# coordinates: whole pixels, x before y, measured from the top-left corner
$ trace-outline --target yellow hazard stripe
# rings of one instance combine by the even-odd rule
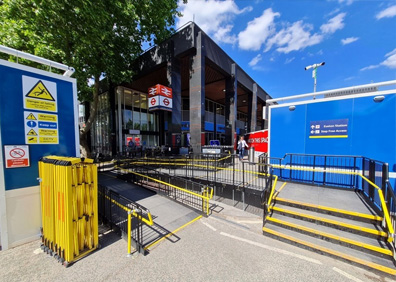
[[[329,233],[320,231],[303,226],[285,221],[278,219],[269,217],[268,216],[267,221],[269,221],[287,226],[307,232],[313,234],[320,235],[320,236],[335,240],[346,243],[363,248],[369,250],[387,255],[392,256],[394,256],[393,255],[392,251],[378,247],[368,244],[360,242],[343,237],[334,235]]]
[[[173,231],[162,237],[156,241],[145,247],[144,246],[144,250],[146,250],[150,248],[164,240],[169,237],[175,235],[175,233],[179,231],[187,226],[200,219],[201,217],[202,219],[202,215],[201,215],[190,221],[178,228]]]
[[[274,206],[271,207],[272,211],[276,211],[293,215],[306,218],[317,221],[321,221],[322,222],[347,228],[360,231],[371,234],[383,237],[388,237],[387,233],[382,231],[363,227],[346,223],[321,217],[314,216],[285,209]]]
[[[289,167],[278,165],[271,165],[275,168],[282,168],[292,170],[306,171],[317,172],[322,172],[339,174],[354,175],[361,177],[364,180],[375,188],[378,194],[381,204],[382,209],[384,214],[386,225],[388,229],[389,232],[388,237],[388,242],[392,242],[393,241],[394,231],[393,226],[390,219],[390,215],[387,207],[385,201],[382,190],[374,183],[367,178],[363,175],[359,173],[355,172],[341,171],[325,169],[321,169],[301,168]]]
[[[382,221],[383,219],[382,217],[378,216],[360,213],[351,211],[334,208],[318,205],[295,201],[278,197],[276,200],[277,201],[303,206],[322,210],[327,211],[343,214],[352,216],[357,217],[365,218],[366,219],[378,221]]]
[[[203,199],[210,200],[210,198],[208,197],[203,196],[197,193],[192,192],[183,188],[177,186],[151,177],[132,171],[134,170],[129,170],[116,167],[119,169],[126,172],[131,173],[154,181],[168,186],[179,190],[195,196],[199,197]]]
[[[276,191],[273,197],[273,199],[277,199],[276,198],[284,187],[286,186],[287,182],[284,182],[280,188],[280,189]]]
[[[393,275],[396,275],[396,270],[391,268],[386,267],[381,265],[364,260],[354,257],[353,256],[336,251],[327,248],[308,242],[292,237],[270,229],[263,226],[262,231],[286,239],[290,241],[295,242],[301,245],[304,245],[308,247],[337,257],[362,265]]]
[[[309,136],[309,138],[319,139],[320,138],[346,138],[349,136],[347,135],[329,135],[325,136]]]

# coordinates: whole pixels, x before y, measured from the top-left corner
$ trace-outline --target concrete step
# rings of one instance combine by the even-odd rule
[[[368,213],[364,213],[343,209],[336,208],[328,206],[309,203],[305,202],[297,201],[279,197],[276,197],[274,204],[281,203],[281,204],[298,208],[317,212],[347,218],[364,222],[368,222],[376,224],[381,224],[383,217],[373,214]]]
[[[386,242],[372,238],[333,228],[329,226],[319,225],[314,222],[310,222],[291,217],[286,216],[279,214],[274,214],[267,218],[267,222],[280,226],[287,229],[291,229],[311,236],[346,246],[366,252],[369,252],[375,255],[382,256],[393,256],[393,254]]]
[[[267,223],[263,228],[263,233],[266,235],[291,244],[318,252],[319,253],[343,260],[353,264],[357,265],[366,269],[370,268],[380,273],[385,273],[392,276],[396,275],[396,270],[395,265],[391,257],[381,257],[359,251],[342,245],[334,244],[331,242],[300,233],[294,230],[288,229],[269,223]]]
[[[312,222],[321,225],[329,226],[333,228],[353,233],[358,234],[377,239],[382,240],[386,240],[388,237],[388,235],[379,224],[369,223],[332,215],[309,210],[303,210],[299,208],[294,207],[280,204],[275,205],[270,207],[273,213],[280,214],[284,215],[284,216],[296,218],[302,220]]]

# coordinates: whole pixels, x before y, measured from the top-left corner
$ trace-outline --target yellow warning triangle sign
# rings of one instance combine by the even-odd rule
[[[26,97],[39,99],[51,101],[55,101],[55,100],[43,83],[40,79],[33,88],[27,93]]]
[[[37,120],[35,116],[31,113],[25,118],[28,120]]]
[[[27,134],[29,136],[37,136],[37,132],[36,134],[35,130],[31,129]]]

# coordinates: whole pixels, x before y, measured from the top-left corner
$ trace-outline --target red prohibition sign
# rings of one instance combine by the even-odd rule
[[[169,105],[169,100],[165,98],[163,101],[164,105],[167,106]]]
[[[12,149],[9,153],[12,158],[21,158],[25,156],[25,152],[24,150],[19,148],[14,148],[16,149]]]
[[[155,105],[156,103],[156,101],[154,97],[153,100],[152,98],[150,103],[152,104],[150,105]]]

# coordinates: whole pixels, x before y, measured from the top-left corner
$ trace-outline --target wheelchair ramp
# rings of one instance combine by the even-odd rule
[[[396,270],[393,257],[394,255],[391,247],[387,241],[388,235],[382,227],[383,216],[377,214],[375,210],[367,204],[361,194],[350,189],[348,190],[327,188],[297,184],[286,183],[283,188],[279,189],[273,204],[270,208],[270,213],[263,228],[263,233],[274,238],[306,248],[374,270],[396,276]]]
[[[153,226],[144,225],[142,234],[143,246],[146,251],[152,250],[156,244],[166,239],[174,243],[181,239],[175,233],[189,224],[200,218],[201,214],[194,210],[178,203],[153,191],[149,190],[137,185],[132,184],[116,178],[115,174],[111,172],[105,172],[98,174],[99,184],[105,186],[109,189],[145,207],[150,210],[154,222]]]

